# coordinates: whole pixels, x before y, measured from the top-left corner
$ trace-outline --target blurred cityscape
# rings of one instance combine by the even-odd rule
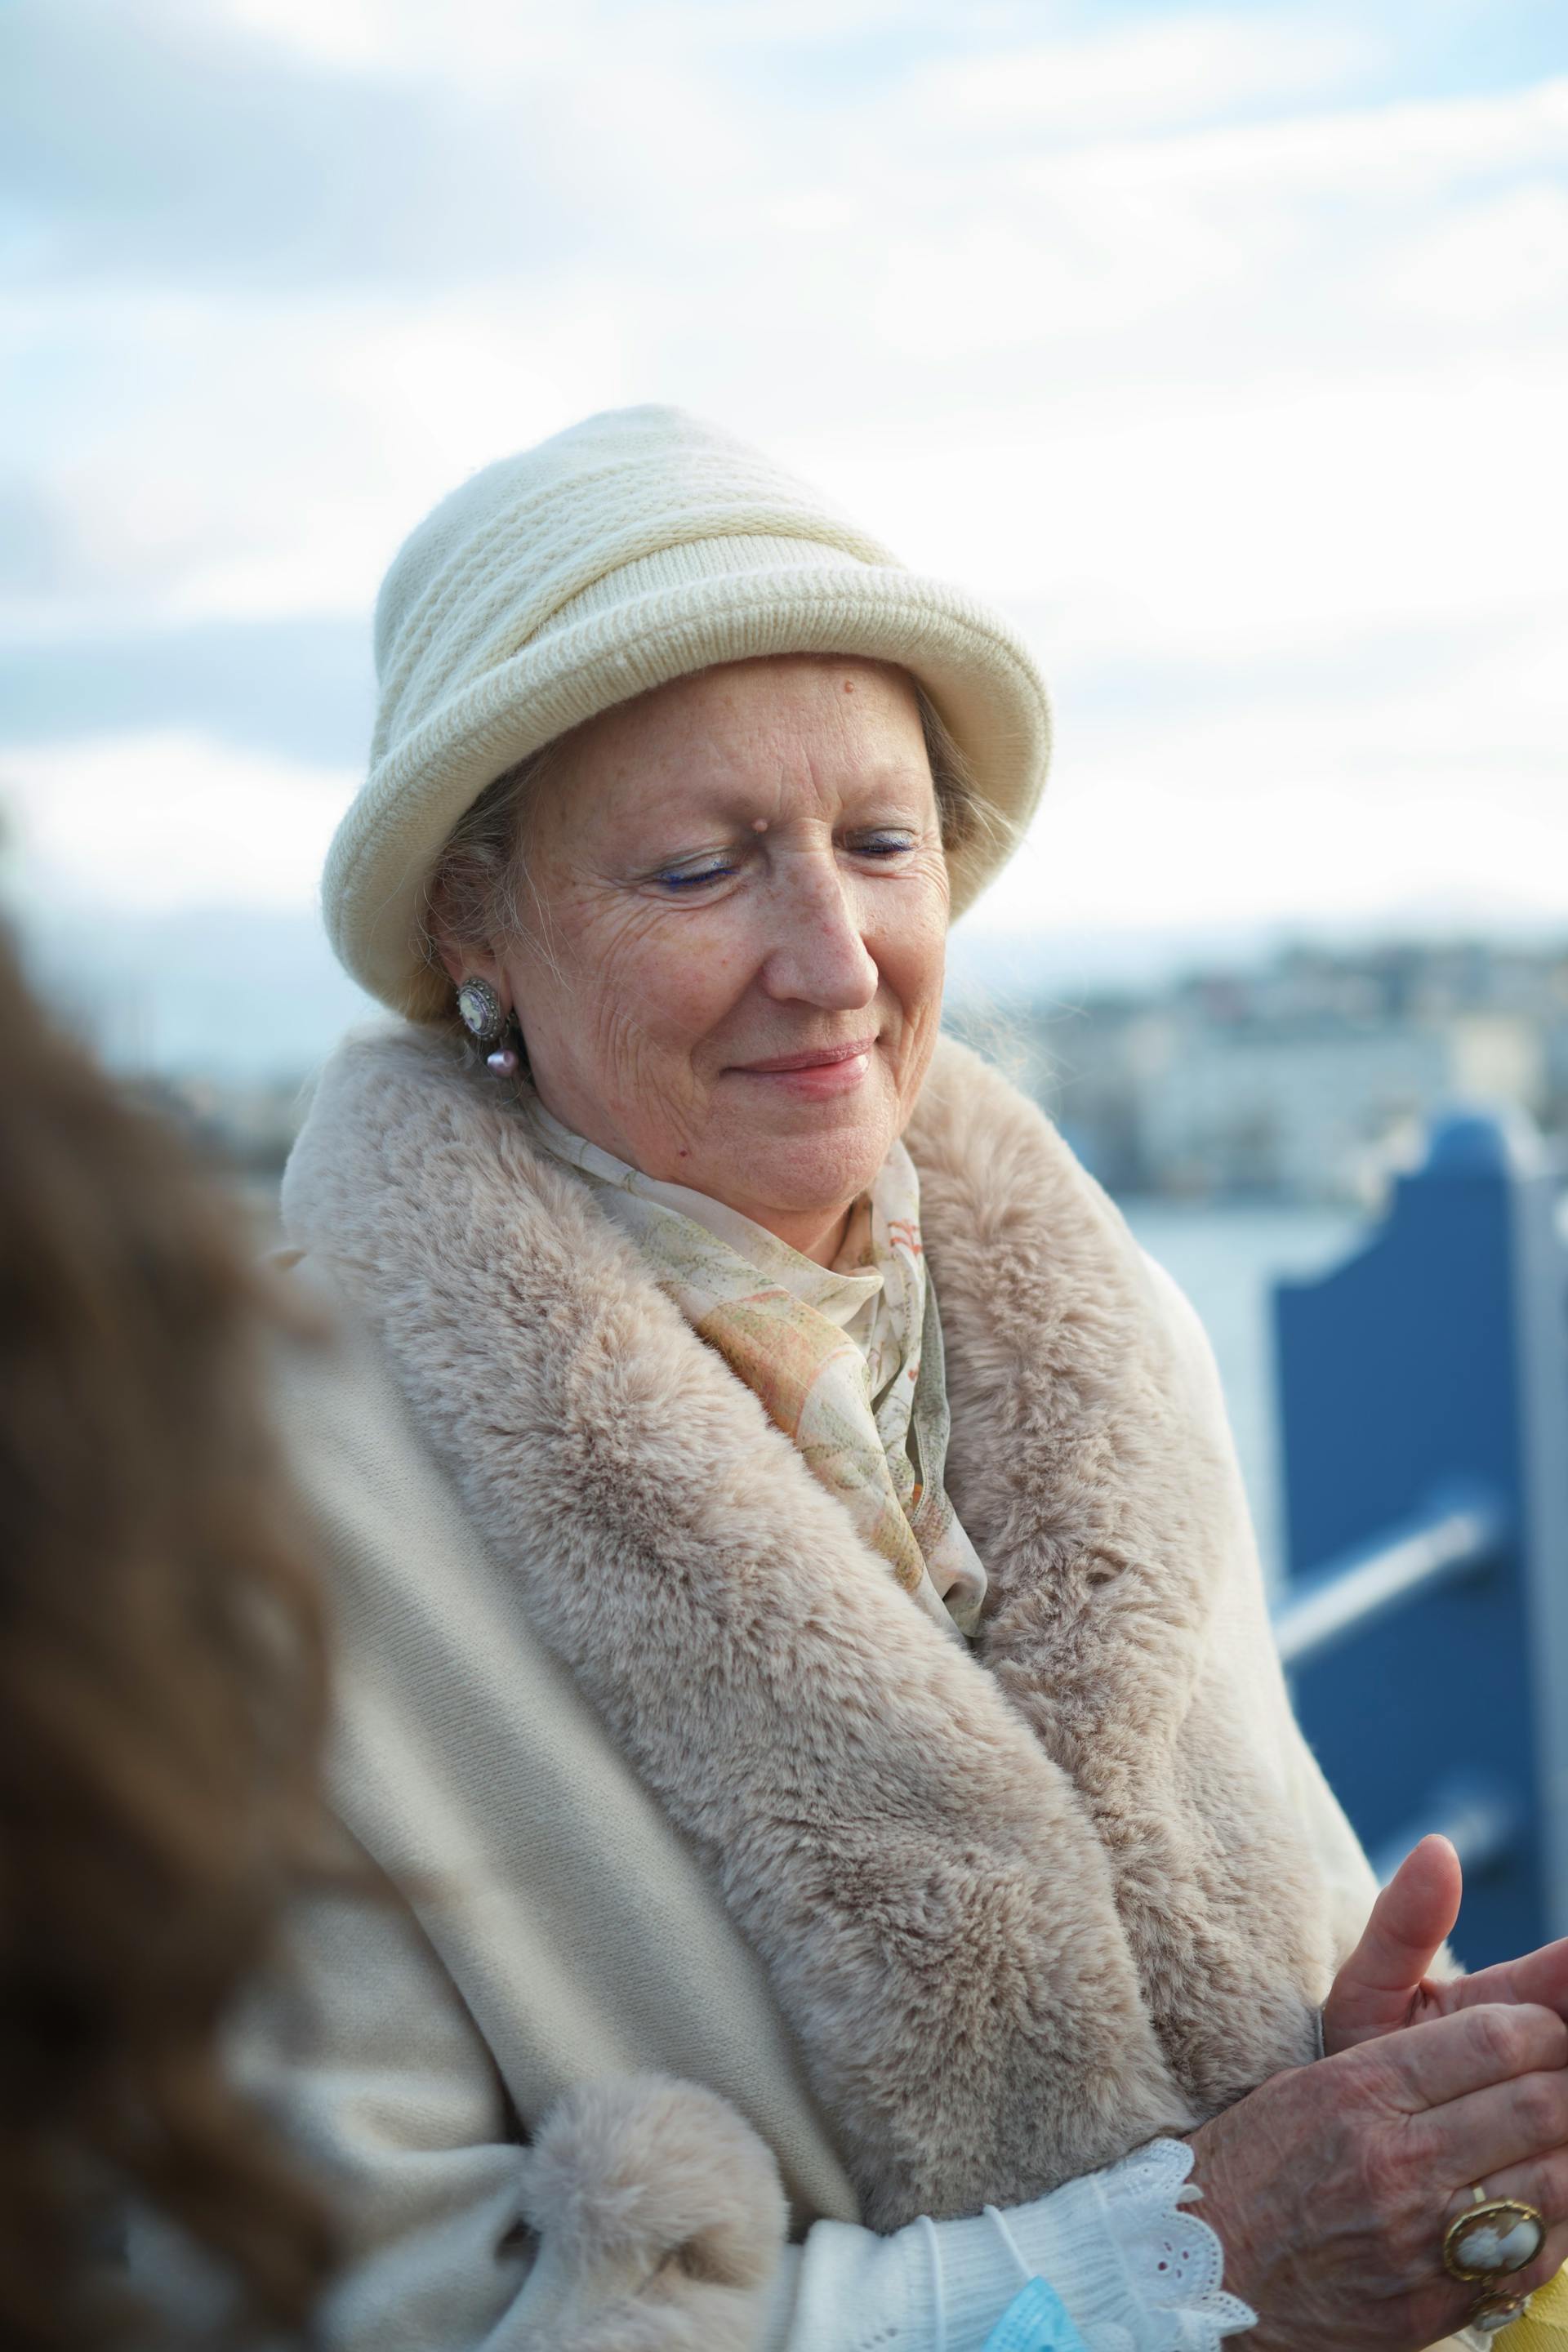
[[[1165,983],[1103,989],[1068,1001],[1045,993],[961,1000],[949,1023],[1005,1065],[1050,1111],[1083,1160],[1115,1195],[1175,1202],[1374,1204],[1392,1170],[1415,1155],[1426,1117],[1439,1105],[1464,1100],[1524,1111],[1548,1133],[1568,1134],[1568,935],[1553,943],[1405,942],[1362,950],[1296,945],[1251,968],[1196,968]],[[281,1167],[303,1108],[304,1080],[163,1076],[142,1082],[188,1129],[253,1178],[265,1181]]]
[[[1417,1153],[1426,1117],[1438,1106],[1465,1100],[1524,1112],[1547,1131],[1568,1131],[1568,938],[1542,947],[1481,941],[1391,944],[1357,950],[1294,946],[1253,969],[1197,968],[1161,989],[1109,989],[1077,1001],[963,1012],[954,1024],[994,1054],[1000,1051],[1113,1194],[1179,1200],[1312,1202],[1373,1205],[1392,1171]]]

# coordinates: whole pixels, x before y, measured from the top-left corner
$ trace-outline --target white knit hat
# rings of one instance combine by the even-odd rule
[[[983,797],[1020,832],[1039,800],[1050,746],[1046,689],[1022,641],[1007,623],[962,591],[914,573],[762,454],[685,411],[651,405],[596,415],[532,448],[488,467],[443,500],[403,545],[380,590],[374,627],[379,699],[369,776],[336,831],[322,879],[326,925],[341,960],[367,990],[397,1011],[414,1009],[428,969],[423,927],[426,887],[454,824],[487,785],[527,753],[616,703],[712,664],[766,655],[816,653],[886,659],[917,677],[969,761]],[[955,915],[991,880],[1012,845],[980,827],[952,860]]]

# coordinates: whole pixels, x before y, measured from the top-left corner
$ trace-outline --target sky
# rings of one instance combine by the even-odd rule
[[[322,852],[359,779],[374,694],[368,615],[386,562],[431,503],[479,466],[598,409],[652,399],[684,404],[763,444],[917,566],[964,582],[1013,616],[1052,684],[1058,748],[1042,815],[1023,852],[960,932],[973,954],[1016,944],[1129,965],[1156,940],[1210,943],[1281,926],[1568,925],[1568,18],[1559,0],[1373,0],[1206,6],[1109,0],[0,0],[0,802],[5,895],[48,956],[96,997],[110,1045],[153,1060],[297,1061],[353,1009],[312,914]]]

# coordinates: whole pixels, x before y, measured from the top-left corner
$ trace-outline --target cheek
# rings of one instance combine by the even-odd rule
[[[752,976],[744,945],[724,923],[672,919],[666,908],[640,908],[632,919],[589,929],[578,960],[578,999],[596,1036],[615,1041],[612,1051],[656,1054],[683,1060],[721,1023]]]
[[[934,889],[922,894],[918,904],[905,903],[880,940],[868,941],[882,976],[884,986],[897,998],[906,1020],[917,1032],[933,1024],[939,1016],[944,978],[947,933],[947,896]]]

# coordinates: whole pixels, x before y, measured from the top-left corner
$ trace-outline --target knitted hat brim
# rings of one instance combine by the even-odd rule
[[[552,627],[433,710],[374,767],[334,837],[323,877],[323,907],[330,935],[345,966],[370,993],[400,1013],[414,1009],[428,964],[425,922],[429,880],[454,824],[489,782],[530,752],[609,709],[674,679],[726,661],[793,654],[857,656],[896,663],[920,680],[967,760],[982,799],[1002,822],[978,827],[950,859],[953,918],[972,904],[1009,856],[1039,800],[1049,754],[1050,714],[1043,682],[1022,644],[988,608],[959,589],[896,566],[816,559],[732,574],[717,598],[711,579],[612,604],[567,627]]]

